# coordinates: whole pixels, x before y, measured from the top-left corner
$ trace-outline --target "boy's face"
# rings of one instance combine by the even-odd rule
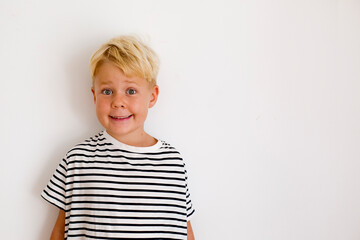
[[[125,143],[133,142],[137,142],[146,136],[144,129],[144,123],[147,117],[148,109],[155,105],[158,95],[158,86],[152,86],[145,79],[138,77],[126,77],[121,70],[111,63],[105,63],[100,66],[94,79],[92,90],[96,107],[96,113],[99,121],[109,134],[118,140]]]

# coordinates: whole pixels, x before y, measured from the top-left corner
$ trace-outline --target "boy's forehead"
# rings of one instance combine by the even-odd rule
[[[124,85],[124,86],[128,85],[132,85],[140,87],[144,87],[149,88],[149,89],[153,87],[153,84],[152,84],[145,79],[140,77],[128,77],[124,75],[121,77],[116,77],[112,78],[97,76],[94,79],[93,84],[94,88],[96,86],[119,86]]]
[[[142,76],[138,76],[135,72],[126,74],[124,72],[120,67],[115,64],[111,62],[103,62],[98,68],[98,70],[94,76],[93,81],[93,85],[98,84],[113,84],[119,82],[123,83],[132,84],[143,85],[141,84],[149,85],[149,87],[156,85],[146,79]]]

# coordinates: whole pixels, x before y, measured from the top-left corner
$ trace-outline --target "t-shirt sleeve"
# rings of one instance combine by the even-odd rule
[[[188,175],[184,164],[185,171],[186,193],[186,201],[187,217],[187,221],[190,221],[195,211],[192,200],[191,201],[191,196],[188,184]]]
[[[45,188],[42,192],[41,195],[45,200],[59,208],[65,211],[65,205],[66,207],[65,198],[65,192],[67,169],[67,162],[65,157],[60,163],[57,168],[46,187]]]

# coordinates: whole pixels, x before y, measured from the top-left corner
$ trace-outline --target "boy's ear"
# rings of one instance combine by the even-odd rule
[[[96,97],[94,87],[91,87],[91,91],[93,95],[94,99],[94,103],[96,103]]]
[[[152,91],[149,104],[149,108],[151,108],[156,104],[158,97],[159,92],[159,88],[158,85],[155,85],[152,90]]]

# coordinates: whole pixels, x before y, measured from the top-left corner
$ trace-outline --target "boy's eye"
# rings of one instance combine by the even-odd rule
[[[108,95],[112,94],[112,90],[108,89],[106,89],[102,91],[103,94]]]
[[[136,93],[136,90],[131,88],[129,89],[127,89],[126,92],[127,94],[132,95]]]

